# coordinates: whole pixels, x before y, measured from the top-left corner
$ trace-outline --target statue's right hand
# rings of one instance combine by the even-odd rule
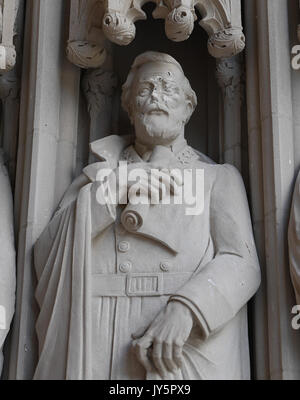
[[[168,372],[173,373],[182,367],[183,359],[183,347],[191,332],[193,325],[193,315],[189,308],[183,304],[177,301],[171,301],[158,315],[152,322],[145,332],[136,332],[132,337],[134,338],[133,347],[138,360],[143,365],[147,372],[151,373],[155,371],[163,378],[167,376]]]
[[[172,195],[176,196],[179,192],[179,187],[183,185],[182,176],[171,174],[168,170],[164,169],[159,170],[151,167],[151,164],[139,163],[133,163],[135,164],[130,164],[125,172],[119,167],[109,173],[103,172],[103,176],[99,176],[94,185],[96,185],[97,198],[98,204],[126,204],[131,201],[134,196],[137,196],[137,186],[140,191],[140,197],[147,197],[152,204],[158,204],[168,198]]]
[[[149,164],[147,169],[141,170],[137,168],[134,171],[133,167],[128,173],[128,193],[129,201],[136,193],[136,184],[140,187],[143,197],[148,197],[153,204],[158,204],[168,198],[172,195],[176,196],[179,192],[179,187],[183,185],[181,176],[171,174],[168,170],[164,169],[159,170],[150,167],[152,166]],[[133,191],[131,189],[134,184]]]

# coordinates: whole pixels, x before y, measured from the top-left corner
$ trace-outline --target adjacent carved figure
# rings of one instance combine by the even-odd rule
[[[3,356],[2,351],[5,339],[8,333],[14,312],[15,294],[15,253],[14,244],[13,221],[13,203],[10,185],[6,168],[4,167],[2,153],[0,153],[0,218],[1,222],[0,237],[1,248],[0,255],[0,376],[2,371],[3,361]]]
[[[288,233],[289,248],[290,266],[290,271],[292,280],[294,287],[296,298],[297,304],[300,305],[300,172],[299,174],[296,183],[293,200]]]
[[[136,58],[123,89],[122,100],[135,129],[135,137],[110,136],[92,143],[90,148],[100,162],[89,165],[67,191],[57,211],[35,246],[35,264],[38,280],[36,295],[40,308],[37,326],[39,345],[39,360],[35,373],[36,379],[249,379],[249,358],[246,304],[256,291],[260,282],[260,271],[253,236],[246,194],[241,177],[235,168],[229,165],[218,165],[188,146],[184,138],[184,129],[196,106],[197,98],[177,61],[169,55],[155,52],[146,52]],[[189,181],[199,185],[204,206],[195,213],[188,198],[175,202],[179,193],[190,187]],[[135,201],[138,197],[152,201],[140,203]],[[127,172],[124,180],[121,173],[126,165]],[[118,191],[119,195],[117,206],[113,200]],[[139,175],[138,183],[132,176]]]

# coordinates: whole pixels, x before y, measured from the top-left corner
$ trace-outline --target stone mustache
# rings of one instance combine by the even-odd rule
[[[254,295],[260,284],[260,271],[253,236],[246,194],[241,177],[233,166],[213,164],[207,157],[188,146],[184,138],[185,128],[197,104],[197,98],[179,63],[169,55],[155,52],[145,52],[135,59],[123,88],[122,102],[135,129],[135,136],[109,136],[91,144],[91,150],[99,161],[86,167],[67,191],[51,221],[35,245],[35,265],[38,281],[36,296],[40,309],[36,327],[39,341],[39,359],[34,379],[247,379],[250,375],[246,303]],[[110,175],[105,182],[97,179],[102,169],[118,170],[121,161],[127,163],[129,169],[142,168],[150,175],[151,168],[161,169],[167,175],[172,168],[204,171],[204,211],[199,215],[185,215],[186,204],[162,204],[165,191],[176,193],[176,179],[152,180],[151,185],[160,185],[160,195],[158,203],[147,205],[147,210],[132,208],[142,218],[139,224],[131,224],[127,217],[131,207],[130,184],[125,194],[129,204],[98,203],[96,193],[103,184],[110,189]]]

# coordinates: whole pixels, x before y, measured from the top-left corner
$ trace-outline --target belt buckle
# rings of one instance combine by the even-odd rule
[[[127,296],[131,297],[148,296],[161,296],[163,293],[163,274],[157,273],[149,274],[137,273],[132,274],[128,274],[126,277],[126,292]]]

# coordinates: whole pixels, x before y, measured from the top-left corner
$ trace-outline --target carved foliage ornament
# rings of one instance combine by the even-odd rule
[[[134,40],[136,33],[135,21],[144,20],[148,17],[142,8],[146,3],[151,2],[156,4],[153,14],[154,19],[165,19],[165,33],[170,40],[178,42],[188,39],[193,31],[197,17],[195,9],[199,11],[202,17],[200,24],[209,35],[208,48],[211,55],[217,58],[230,57],[244,50],[245,42],[241,21],[241,5],[240,0],[72,0],[70,38],[68,48],[68,55],[70,60],[77,65],[84,68],[93,68],[101,66],[105,60],[105,37],[119,45],[128,45]]]
[[[135,38],[135,28],[134,24],[137,20],[146,19],[146,15],[142,9],[143,5],[148,2],[156,3],[156,7],[153,13],[153,17],[157,19],[165,19],[165,29],[167,37],[171,40],[176,41],[183,41],[189,38],[194,28],[194,23],[197,19],[195,8],[199,10],[203,18],[200,24],[207,32],[209,36],[208,48],[210,53],[215,57],[227,57],[232,56],[242,51],[245,45],[245,39],[242,31],[241,20],[241,11],[240,0],[125,0],[105,0],[105,13],[103,21],[103,30],[106,36],[112,41],[120,45],[127,45]]]
[[[0,0],[0,39],[1,37],[0,46],[0,73],[4,73],[9,71],[15,66],[16,60],[16,50],[14,45],[15,25],[17,14],[19,7],[19,0]]]

